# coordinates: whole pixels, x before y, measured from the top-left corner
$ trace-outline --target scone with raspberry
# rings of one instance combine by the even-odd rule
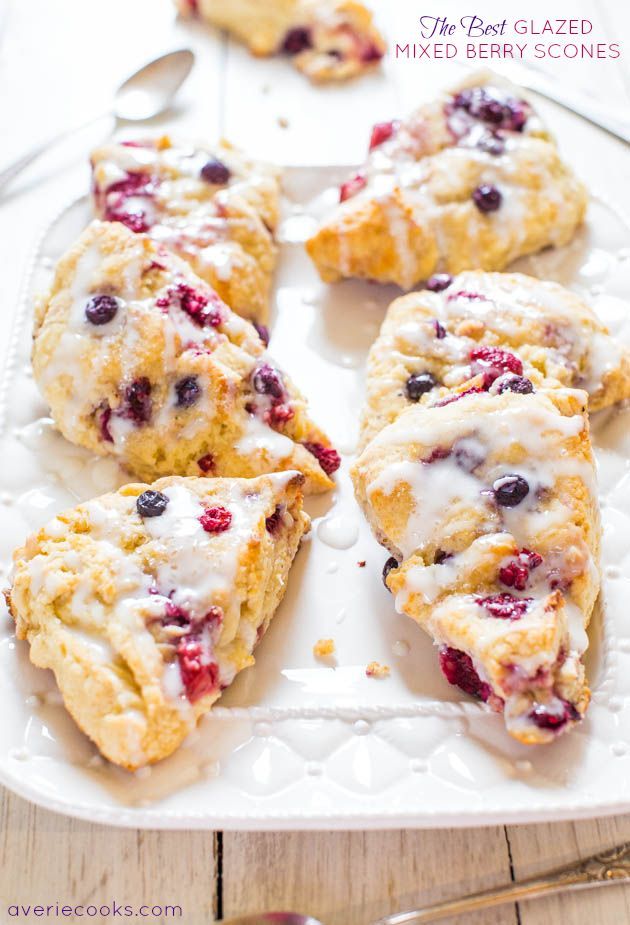
[[[369,157],[361,169],[340,187],[340,204],[305,245],[325,282],[353,276],[397,284],[406,289],[438,272],[457,273],[465,269],[501,270],[515,259],[550,245],[566,245],[584,217],[587,201],[586,189],[560,157],[555,144],[517,88],[477,74],[403,120],[377,124],[372,131]]]
[[[176,0],[177,7],[184,15],[197,16],[229,32],[245,44],[256,56],[269,56],[279,54],[290,56],[295,66],[313,81],[341,80],[353,77],[374,68],[385,54],[385,42],[373,22],[372,13],[358,0],[267,0],[263,3],[258,0]]]
[[[114,455],[130,473],[148,482],[165,475],[211,475],[249,477],[294,468],[305,474],[307,492],[323,492],[334,485],[330,477],[341,461],[325,435],[310,419],[305,401],[283,371],[271,360],[255,327],[232,312],[187,264],[143,234],[134,234],[119,223],[93,222],[58,264],[50,292],[37,308],[33,352],[33,372],[58,428],[67,439],[102,455]]]
[[[487,273],[472,270],[453,277],[441,273],[429,279],[426,290],[402,296],[390,305],[379,335],[369,353],[367,368],[367,398],[361,421],[362,446],[412,404],[440,404],[450,402],[456,394],[471,389],[498,394],[506,390],[527,394],[540,386],[558,384],[588,390],[590,411],[598,410],[630,396],[630,350],[615,341],[583,300],[560,285],[517,274]]]
[[[14,580],[7,596],[19,638],[29,641],[31,662],[53,671],[68,711],[107,759],[130,770],[169,756],[242,669],[254,664],[253,650],[265,632],[286,589],[290,567],[310,520],[302,510],[302,476],[294,471],[251,479],[165,478],[151,485],[131,484],[58,515],[14,553]]]
[[[121,222],[134,232],[146,233],[188,261],[196,273],[213,287],[227,304],[240,315],[263,325],[268,321],[270,287],[276,261],[274,237],[279,211],[279,173],[275,168],[248,158],[225,141],[214,147],[173,142],[167,135],[150,139],[105,144],[92,152],[92,194],[95,213],[100,219]]]
[[[383,570],[386,585],[395,596],[396,610],[412,617],[430,634],[438,648],[440,665],[448,681],[503,713],[509,734],[526,744],[546,743],[582,719],[590,698],[581,657],[588,644],[586,631],[599,590],[600,527],[594,467],[586,410],[587,393],[561,387],[529,393],[470,393],[443,407],[416,406],[404,412],[369,444],[353,467],[355,492],[377,538],[392,553]]]

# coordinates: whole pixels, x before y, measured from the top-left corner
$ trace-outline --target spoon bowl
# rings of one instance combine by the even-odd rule
[[[150,119],[166,109],[189,74],[194,64],[194,53],[188,49],[180,49],[161,56],[142,67],[125,80],[118,89],[114,98],[113,112],[118,119],[129,121],[141,121]]]
[[[97,115],[81,125],[66,129],[44,142],[39,144],[0,172],[0,192],[20,174],[23,170],[55,144],[105,117],[115,117],[116,121],[146,121],[156,116],[168,108],[179,89],[190,73],[195,60],[193,52],[188,49],[181,49],[160,56],[142,67],[127,78],[119,87],[106,111]]]

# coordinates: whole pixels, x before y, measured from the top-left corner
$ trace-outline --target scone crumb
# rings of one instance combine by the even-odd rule
[[[279,127],[286,129],[288,128],[290,124],[288,119],[287,118],[283,116],[279,116],[277,120]]]
[[[390,674],[390,667],[387,665],[381,665],[379,662],[373,661],[368,664],[365,672],[367,677],[382,678],[388,677]]]
[[[333,639],[329,638],[322,638],[317,641],[313,648],[313,653],[315,657],[321,658],[333,655],[335,652],[335,643]]]

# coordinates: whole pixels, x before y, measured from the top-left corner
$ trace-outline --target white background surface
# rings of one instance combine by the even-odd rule
[[[348,901],[393,902],[396,895],[416,893],[423,884],[427,899],[510,876],[509,842],[517,876],[549,860],[565,859],[576,851],[608,844],[630,831],[628,822],[608,822],[513,830],[494,829],[480,832],[337,836],[224,835],[222,894],[225,913],[269,905],[300,906],[316,912],[337,909]],[[181,99],[178,120],[195,134],[214,136],[220,131],[254,152],[285,162],[351,162],[360,158],[371,122],[407,109],[420,95],[431,95],[431,79],[448,80],[446,64],[389,63],[389,82],[373,77],[349,87],[313,90],[283,62],[251,62],[244,51],[197,28],[177,27],[182,45],[192,37],[203,58]],[[0,119],[4,154],[8,160],[54,129],[87,117],[103,105],[117,76],[158,50],[176,45],[168,0],[131,0],[105,3],[74,0],[14,0],[0,55]],[[24,901],[55,898],[54,893],[103,896],[104,886],[136,896],[182,901],[192,923],[200,909],[208,909],[216,892],[210,836],[150,835],[134,841],[133,833],[110,832],[27,809],[18,799],[6,797],[2,829],[5,839],[0,895],[19,893]],[[21,271],[38,227],[86,183],[85,149],[100,137],[97,129],[27,174],[0,208],[0,241],[3,271],[0,281],[0,305],[15,305]],[[556,908],[568,922],[624,922],[629,914],[621,890],[562,901],[556,899],[521,909],[521,922],[551,921]],[[618,62],[567,63],[555,73],[611,105],[628,106],[627,81]],[[584,126],[571,148],[571,159],[583,173],[596,161],[605,173],[618,169],[613,143]],[[393,39],[412,40],[413,16],[433,12],[432,5],[398,0],[384,5],[383,23]],[[621,11],[611,4],[584,5],[584,12],[614,41],[623,29]],[[492,5],[484,2],[473,11],[460,2],[448,5],[454,13],[478,12],[490,20]],[[568,118],[552,106],[545,109],[561,139]],[[516,921],[510,908],[479,917],[484,923]],[[556,4],[555,16],[581,16],[580,5]],[[330,913],[327,922],[362,922],[361,914]],[[533,18],[551,4],[538,3],[515,14]],[[619,171],[619,198],[628,205],[628,184]],[[160,857],[169,858],[159,877],[151,873]],[[207,873],[190,888],[190,871]],[[19,878],[28,851],[29,879]],[[42,860],[55,845],[55,860],[50,865]],[[280,128],[278,117],[288,120],[289,128]],[[630,43],[630,27],[625,23],[626,44]],[[276,876],[280,864],[288,876]],[[303,851],[313,857],[306,865]]]

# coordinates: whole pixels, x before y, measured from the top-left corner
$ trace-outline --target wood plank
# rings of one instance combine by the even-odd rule
[[[572,861],[578,857],[582,858],[630,839],[630,815],[578,822],[509,827],[509,836],[516,878],[523,878]],[[630,921],[630,891],[627,886],[620,885],[541,899],[533,902],[520,904],[521,925],[546,925],[557,922],[570,923],[574,925],[608,925]]]
[[[509,860],[504,832],[501,827],[474,830],[288,833],[223,833],[223,911],[225,916],[273,909],[306,912],[319,917],[327,925],[363,925],[382,914],[457,895],[472,889],[481,889],[510,879]],[[444,920],[449,925],[516,925],[516,912],[513,904],[481,914]]]
[[[164,832],[115,829],[74,820],[40,809],[5,791],[5,798],[0,803],[0,918],[4,923],[8,904],[45,905],[55,903],[77,905],[129,904],[136,909],[143,904],[151,906],[180,905],[183,913],[181,918],[164,914],[149,919],[156,925],[172,925],[173,920],[196,923],[213,921],[217,902],[215,887],[214,834],[201,832]],[[98,921],[110,921],[106,916]]]

